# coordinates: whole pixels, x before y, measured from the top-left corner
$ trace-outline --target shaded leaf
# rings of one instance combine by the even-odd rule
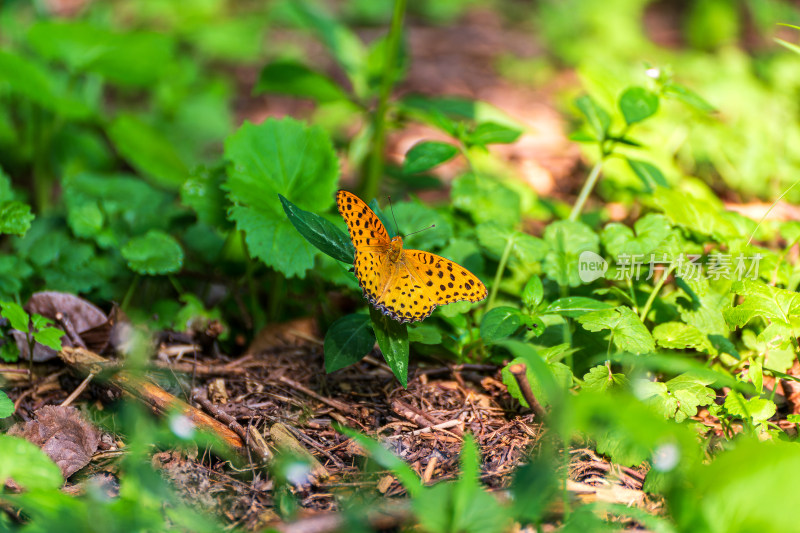
[[[458,153],[458,148],[452,144],[436,141],[423,141],[416,144],[406,153],[403,165],[403,173],[408,174],[415,174],[427,171],[455,157]]]
[[[151,230],[145,236],[132,239],[122,248],[121,253],[132,270],[140,274],[155,275],[167,274],[179,271],[183,264],[184,255],[180,244],[169,234],[156,230]]]
[[[324,253],[341,262],[352,264],[354,260],[355,251],[349,236],[329,221],[318,215],[301,209],[279,194],[280,200],[287,216],[297,230],[309,242]]]
[[[189,172],[180,155],[160,131],[147,124],[132,114],[120,114],[111,123],[107,131],[112,142],[123,158],[141,173],[149,178],[156,184],[172,190],[178,189],[188,177]]]
[[[409,342],[407,326],[396,321],[384,315],[379,311],[370,306],[370,315],[375,336],[384,358],[395,376],[404,388],[407,386],[408,363],[409,357]]]
[[[93,453],[97,451],[100,440],[100,434],[97,429],[81,417],[77,409],[73,407],[51,406],[45,406],[35,412],[35,420],[29,421],[24,425],[18,424],[9,430],[9,434],[22,437],[39,447],[58,465],[64,478],[68,478],[90,462]]]
[[[44,453],[38,447],[22,438],[4,434],[0,434],[0,486],[4,486],[7,481],[12,480],[17,484],[30,490],[41,489],[58,489],[64,481],[58,466]]]
[[[324,344],[325,364],[326,373],[330,373],[355,363],[359,361],[372,350],[376,340],[371,328],[370,316],[363,314],[351,314],[343,317],[334,322],[329,328],[325,336]]]
[[[311,69],[304,65],[291,61],[275,61],[264,67],[260,73],[259,78],[253,90],[254,94],[272,93],[283,94],[303,98],[309,98],[322,103],[348,99],[348,95],[344,91],[336,82],[324,75]]]
[[[249,253],[287,276],[303,276],[313,265],[316,249],[300,235],[286,216],[278,193],[299,207],[314,212],[324,212],[333,204],[339,165],[329,137],[323,130],[317,127],[310,128],[298,121],[289,118],[281,120],[269,119],[257,126],[247,122],[236,132],[227,138],[225,145],[225,157],[230,163],[226,188],[233,206],[227,215],[245,235]]]
[[[491,343],[494,341],[511,335],[518,330],[523,321],[521,314],[517,309],[507,306],[496,307],[485,313],[481,320],[480,329],[481,338],[487,343]]]

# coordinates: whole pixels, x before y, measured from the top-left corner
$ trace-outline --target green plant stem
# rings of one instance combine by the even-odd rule
[[[253,320],[254,331],[258,331],[265,323],[265,318],[263,312],[258,305],[257,292],[254,280],[254,273],[256,265],[249,253],[249,249],[247,245],[245,233],[242,231],[240,232],[243,250],[245,254],[245,275],[249,299],[250,313]],[[274,290],[270,292],[270,309],[276,308],[279,304],[274,301],[278,296],[278,291]]]
[[[499,290],[499,285],[514,243],[514,237],[509,238],[498,265],[491,291],[486,307],[487,311],[493,308],[494,303],[497,293]]]
[[[649,311],[658,294],[666,281],[675,268],[671,266],[658,281],[641,311],[639,316],[643,323],[644,322]]]
[[[587,200],[595,186],[600,176],[604,161],[604,159],[601,159],[595,164],[581,190],[578,198],[575,203],[568,219],[570,221],[576,221],[580,215]]]
[[[395,0],[393,14],[388,36],[383,74],[379,91],[379,98],[373,121],[373,139],[371,152],[366,174],[361,187],[362,197],[368,199],[376,197],[378,192],[378,187],[384,171],[384,154],[386,142],[386,117],[390,95],[393,87],[395,76],[396,61],[402,32],[407,0]]]
[[[126,292],[121,305],[121,309],[124,311],[128,310],[130,302],[135,291],[138,285],[141,276],[137,273],[134,277]]]

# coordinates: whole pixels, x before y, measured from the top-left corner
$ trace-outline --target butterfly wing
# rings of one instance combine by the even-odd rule
[[[466,301],[475,302],[483,300],[487,295],[487,290],[484,284],[473,274],[459,264],[437,255],[419,250],[405,250],[403,261],[424,292],[435,305],[442,305],[459,301]]]
[[[356,251],[382,251],[390,246],[391,240],[382,222],[366,203],[353,194],[340,189],[337,193],[337,207],[347,226],[351,239]]]
[[[377,299],[370,299],[371,303],[386,315],[402,323],[420,321],[428,317],[437,306],[458,301],[467,301],[476,302],[484,299],[487,295],[486,287],[476,276],[463,267],[454,262],[437,255],[417,250],[404,250],[400,260],[394,265],[389,264],[384,275],[388,276],[386,285]]]
[[[385,292],[394,270],[394,266],[389,259],[389,252],[391,245],[391,241],[381,221],[368,205],[355,195],[341,189],[337,194],[337,204],[339,212],[346,222],[351,239],[356,251],[354,261],[354,272],[366,298],[377,307]]]
[[[428,317],[435,308],[437,304],[432,300],[421,279],[413,273],[412,269],[402,260],[389,265],[386,285],[378,298],[370,301],[375,307],[389,317],[402,323],[420,321]]]

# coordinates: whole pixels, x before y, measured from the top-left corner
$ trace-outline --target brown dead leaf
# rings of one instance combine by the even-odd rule
[[[34,412],[36,419],[26,423],[13,426],[8,433],[12,435],[20,436],[38,446],[59,466],[65,479],[69,477],[89,463],[100,442],[100,432],[92,425],[81,417],[77,409],[73,407],[46,406]]]
[[[83,344],[97,353],[101,352],[108,344],[109,334],[98,337],[96,333],[106,327],[110,330],[109,320],[105,313],[97,307],[85,300],[73,294],[50,291],[33,293],[24,309],[29,313],[41,315],[53,321],[55,325],[67,333],[61,339],[64,346],[74,347],[78,344]],[[57,353],[49,347],[36,343],[33,352],[33,360],[37,362],[46,361],[57,357]],[[12,332],[23,359],[29,359],[29,348],[26,335],[18,331]],[[83,338],[82,333],[92,331],[92,343],[87,343]]]

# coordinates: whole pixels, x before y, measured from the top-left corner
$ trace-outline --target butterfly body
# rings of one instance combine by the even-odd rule
[[[375,213],[358,197],[341,189],[337,194],[337,206],[346,223],[355,249],[354,272],[365,296],[372,305],[386,315],[402,323],[420,321],[428,317],[437,306],[463,300],[475,302],[484,299],[487,294],[486,288],[478,278],[461,266],[441,256],[418,250],[404,249],[402,237],[389,238],[385,228]]]

